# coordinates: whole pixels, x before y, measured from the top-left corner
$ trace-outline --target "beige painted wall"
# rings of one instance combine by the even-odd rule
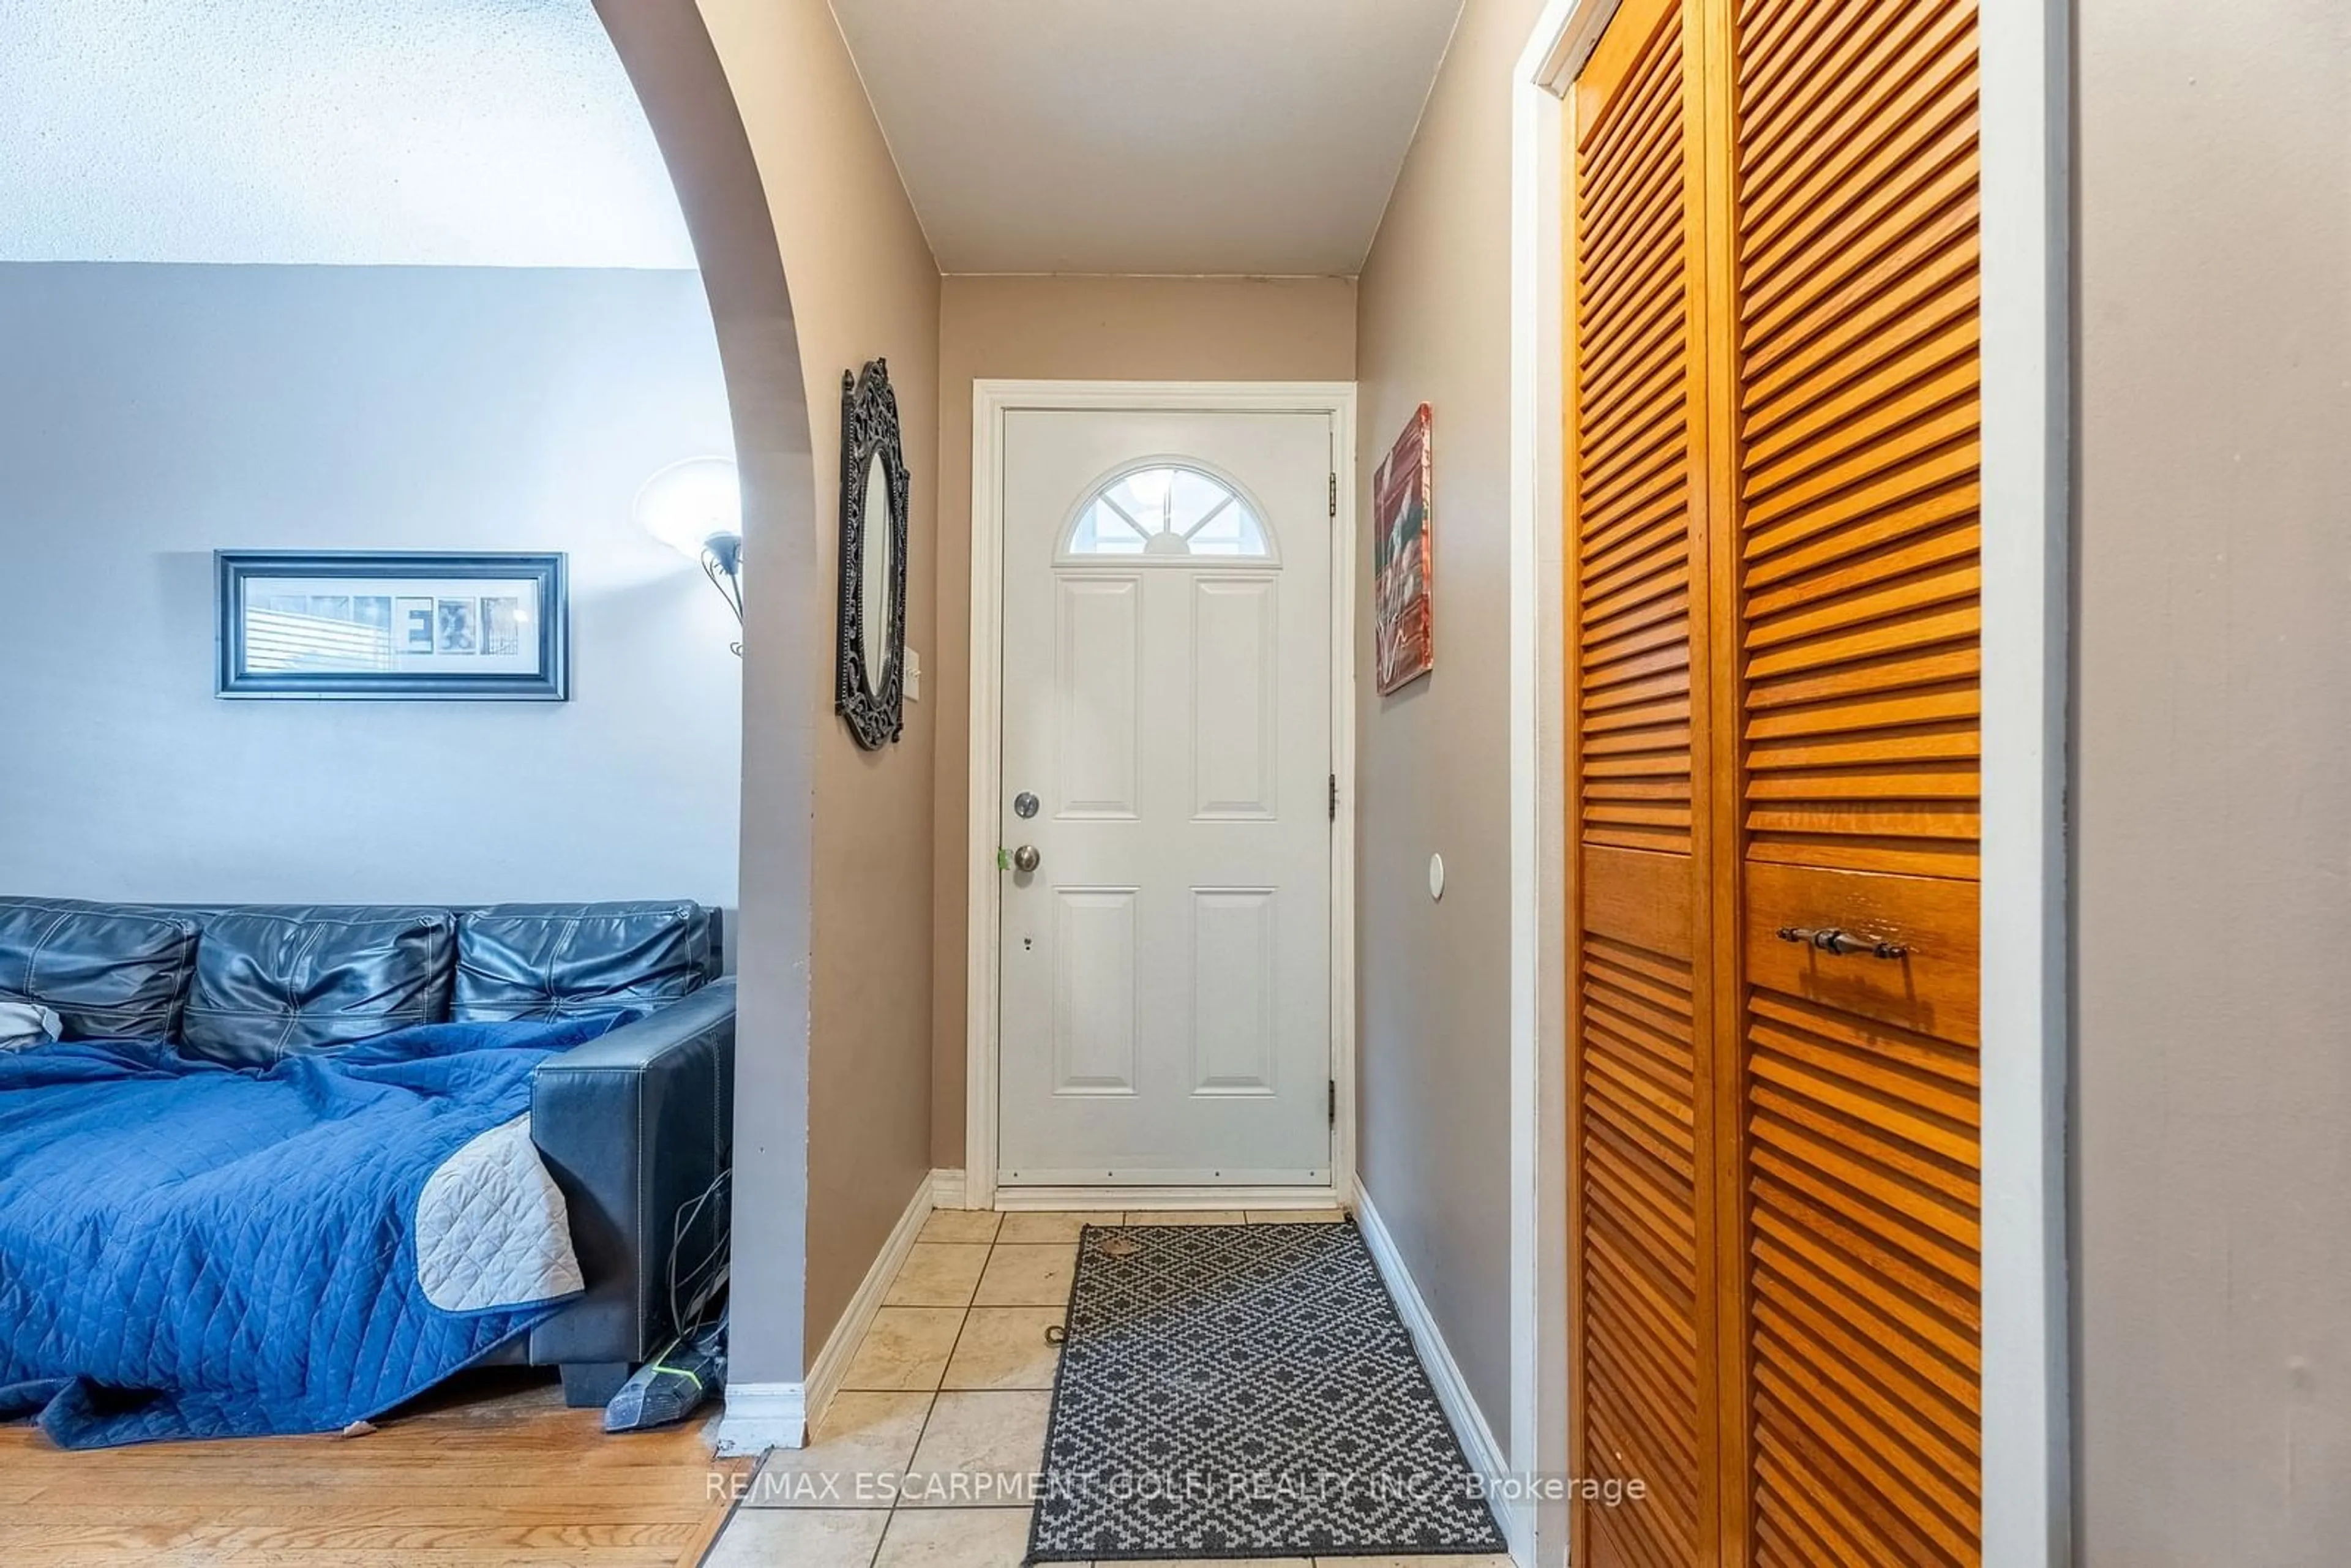
[[[2090,1568],[2342,1563],[2351,1552],[2351,30],[2336,0],[2081,0],[2078,14],[2081,406],[2077,656],[2077,1516]]]
[[[888,358],[915,478],[909,555],[909,626],[931,624],[936,574],[933,491],[936,473],[940,277],[825,0],[700,0],[765,184],[790,294],[804,375],[819,591],[785,594],[771,579],[756,604],[747,648],[744,831],[747,869],[776,812],[809,809],[759,789],[760,756],[813,747],[813,822],[797,824],[810,860],[804,1100],[758,1071],[745,1075],[736,1194],[738,1250],[746,1244],[804,1254],[799,1331],[757,1340],[758,1361],[734,1370],[738,1380],[799,1381],[928,1170],[932,775],[935,707],[909,708],[904,740],[878,753],[861,752],[831,710],[841,375],[875,357]],[[757,679],[764,637],[808,639],[794,662],[814,672],[795,692]],[[789,1022],[746,1016],[745,1053],[781,1049],[751,1025],[789,1032]],[[763,566],[756,544],[747,552],[747,582],[761,594]],[[753,1279],[775,1277],[775,1258],[752,1260]],[[789,1231],[805,1190],[805,1233]],[[747,1100],[754,1085],[775,1091],[756,1105]]]
[[[964,1165],[967,867],[971,413],[974,378],[1104,380],[1352,380],[1354,374],[1355,288],[1349,281],[950,276],[945,282],[940,320],[937,605],[935,644],[923,647],[924,703],[936,731],[935,874],[932,1157],[944,1169]]]
[[[1434,408],[1434,673],[1385,699],[1364,680],[1359,737],[1361,1174],[1494,1432],[1510,1431],[1509,1282],[1509,552],[1510,76],[1541,6],[1537,0],[1468,0],[1359,286],[1360,515],[1369,516],[1369,476],[1417,402]],[[1442,853],[1447,875],[1443,901],[1431,902],[1426,879],[1430,853]],[[1369,602],[1371,536],[1365,529],[1356,593]],[[1364,621],[1361,667],[1369,669],[1369,620]]]

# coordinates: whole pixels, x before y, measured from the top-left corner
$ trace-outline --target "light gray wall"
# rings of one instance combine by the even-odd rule
[[[1390,697],[1378,697],[1370,683],[1369,616],[1359,618],[1359,998],[1361,1182],[1392,1231],[1493,1432],[1510,1432],[1510,1156],[1509,539],[1510,128],[1512,68],[1541,9],[1537,0],[1469,0],[1359,284],[1357,360],[1360,386],[1358,517],[1370,518],[1369,477],[1418,402],[1434,405],[1434,674]],[[1371,603],[1371,529],[1363,529],[1355,593]],[[1447,874],[1442,903],[1428,897],[1430,853],[1442,852]]]
[[[2092,1568],[2341,1563],[2351,1551],[2351,22],[2339,0],[2081,0],[2079,6],[2080,470],[2077,622],[2077,1507],[2084,1562]]]
[[[110,898],[363,901],[688,896],[729,908],[736,903],[741,696],[732,620],[695,568],[638,531],[630,515],[635,489],[654,468],[686,455],[732,451],[726,397],[700,279],[694,272],[434,268],[5,265],[0,281],[0,890]],[[561,705],[229,702],[213,696],[215,548],[558,549],[570,553],[574,700]]]

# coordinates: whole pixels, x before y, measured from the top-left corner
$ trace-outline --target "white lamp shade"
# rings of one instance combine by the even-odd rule
[[[689,559],[701,560],[706,542],[714,536],[740,537],[740,494],[737,465],[731,458],[713,455],[691,458],[669,465],[653,475],[639,490],[633,507],[636,522],[649,533]]]

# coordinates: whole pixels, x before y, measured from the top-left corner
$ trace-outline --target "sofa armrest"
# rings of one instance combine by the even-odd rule
[[[730,1167],[736,984],[722,979],[628,1025],[543,1062],[534,1074],[532,1137],[567,1201],[573,1239],[588,1289],[583,1296],[532,1333],[530,1359],[537,1364],[643,1362],[674,1332],[669,1298],[674,1249],[683,1252],[680,1277],[707,1276],[710,1261],[724,1256],[727,1204],[711,1201],[681,1236],[677,1218]]]

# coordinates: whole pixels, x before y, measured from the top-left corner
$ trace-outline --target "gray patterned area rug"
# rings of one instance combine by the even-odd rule
[[[1031,1526],[1029,1563],[1176,1559],[1484,1553],[1506,1551],[1493,1517],[1355,1225],[1344,1224],[1087,1227],[1081,1241]]]

